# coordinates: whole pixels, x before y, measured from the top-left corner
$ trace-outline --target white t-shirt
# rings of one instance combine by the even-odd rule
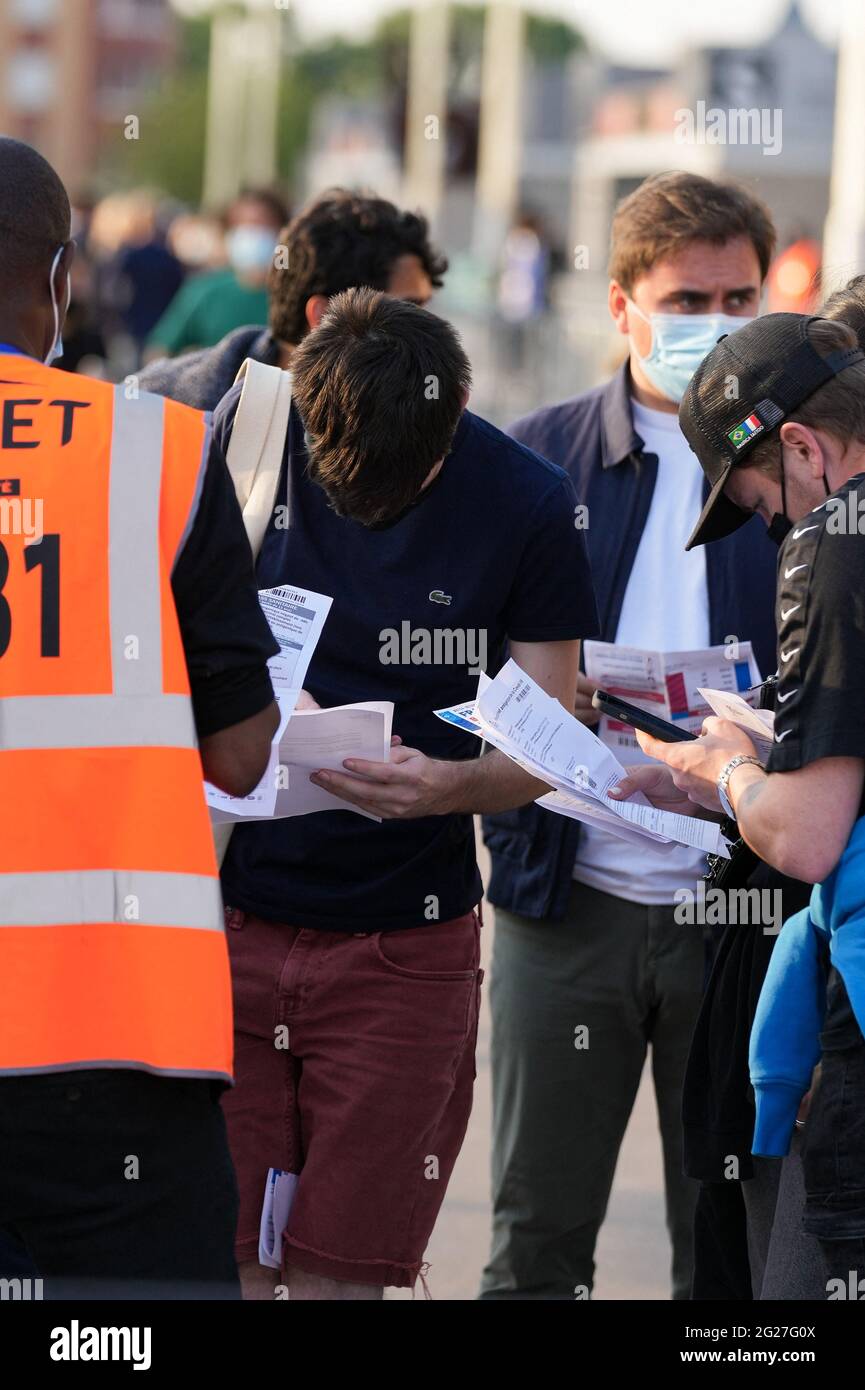
[[[649,512],[627,586],[615,638],[617,644],[663,651],[679,651],[709,646],[710,637],[708,592],[704,546],[686,553],[684,547],[702,507],[703,472],[679,427],[676,414],[651,410],[632,400],[634,425],[648,452],[658,457],[657,477]],[[624,899],[650,905],[673,903],[675,889],[692,888],[705,869],[705,854],[680,845],[663,855],[631,845],[596,827],[583,826],[573,876],[579,882]]]

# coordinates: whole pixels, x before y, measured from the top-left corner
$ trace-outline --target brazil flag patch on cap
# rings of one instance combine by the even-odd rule
[[[726,435],[728,439],[737,450],[741,448],[765,428],[756,414],[752,413]]]

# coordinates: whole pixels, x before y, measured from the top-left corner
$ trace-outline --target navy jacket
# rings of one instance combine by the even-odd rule
[[[279,358],[279,346],[267,331],[253,325],[234,330],[213,347],[189,352],[174,358],[161,358],[144,367],[139,375],[139,384],[143,390],[168,397],[199,410],[212,411],[234,384],[241,365],[249,357],[269,365],[276,365]]]
[[[580,501],[588,506],[587,538],[603,641],[614,641],[625,592],[650,507],[657,471],[657,457],[645,451],[632,419],[628,363],[606,384],[555,406],[543,408],[517,422],[509,433],[571,474]],[[496,906],[528,917],[562,919],[566,910],[581,824],[534,805],[484,818],[484,838],[491,854],[492,870],[487,898]],[[757,661],[765,677],[776,669],[776,648],[774,610],[777,548],[767,536],[764,524],[756,517],[731,536],[706,547],[711,644],[721,644],[730,636],[752,641]]]

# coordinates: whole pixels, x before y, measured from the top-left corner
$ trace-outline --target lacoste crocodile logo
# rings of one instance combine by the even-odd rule
[[[435,589],[429,593],[429,601],[447,606],[451,606],[452,596],[446,594],[439,589]]]

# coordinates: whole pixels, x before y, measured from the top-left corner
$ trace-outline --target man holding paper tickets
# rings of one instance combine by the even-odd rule
[[[238,1085],[225,1104],[241,1196],[237,1251],[246,1296],[270,1298],[283,1278],[292,1299],[381,1299],[384,1286],[413,1287],[465,1132],[471,1106],[480,984],[478,907],[482,894],[470,813],[518,807],[548,790],[498,751],[482,757],[475,735],[437,719],[434,710],[473,699],[482,669],[499,670],[506,648],[544,691],[573,706],[580,639],[596,630],[596,615],[583,533],[575,526],[576,498],[566,473],[465,410],[471,370],[454,329],[429,311],[364,288],[332,297],[320,323],[291,356],[294,390],[278,496],[287,499],[288,527],[273,518],[257,562],[260,586],[293,583],[334,598],[306,680],[309,693],[325,709],[360,700],[393,701],[396,746],[388,762],[346,759],[344,771],[320,771],[311,779],[368,814],[343,809],[237,827],[222,869],[235,990]],[[284,1274],[257,1261],[262,1200],[269,1168],[299,1175],[281,1246]],[[215,432],[225,443],[237,406],[238,388],[216,410]]]
[[[676,747],[640,735],[642,749],[665,764],[666,787],[656,772],[634,769],[620,790],[626,795],[640,788],[658,801],[698,806],[734,816],[746,841],[764,860],[815,884],[810,905],[785,922],[766,976],[751,1037],[751,1077],[757,1101],[756,1155],[786,1155],[818,1060],[821,1068],[808,1111],[802,1149],[806,1194],[803,1228],[820,1240],[828,1289],[865,1263],[865,742],[865,543],[865,357],[852,330],[839,321],[781,313],[765,316],[718,343],[698,369],[681,404],[680,421],[711,488],[688,548],[726,537],[757,513],[784,542],[780,551],[777,590],[778,666],[774,744],[763,767],[747,734],[725,719],[706,719],[700,740]],[[724,388],[734,379],[735,396]]]

